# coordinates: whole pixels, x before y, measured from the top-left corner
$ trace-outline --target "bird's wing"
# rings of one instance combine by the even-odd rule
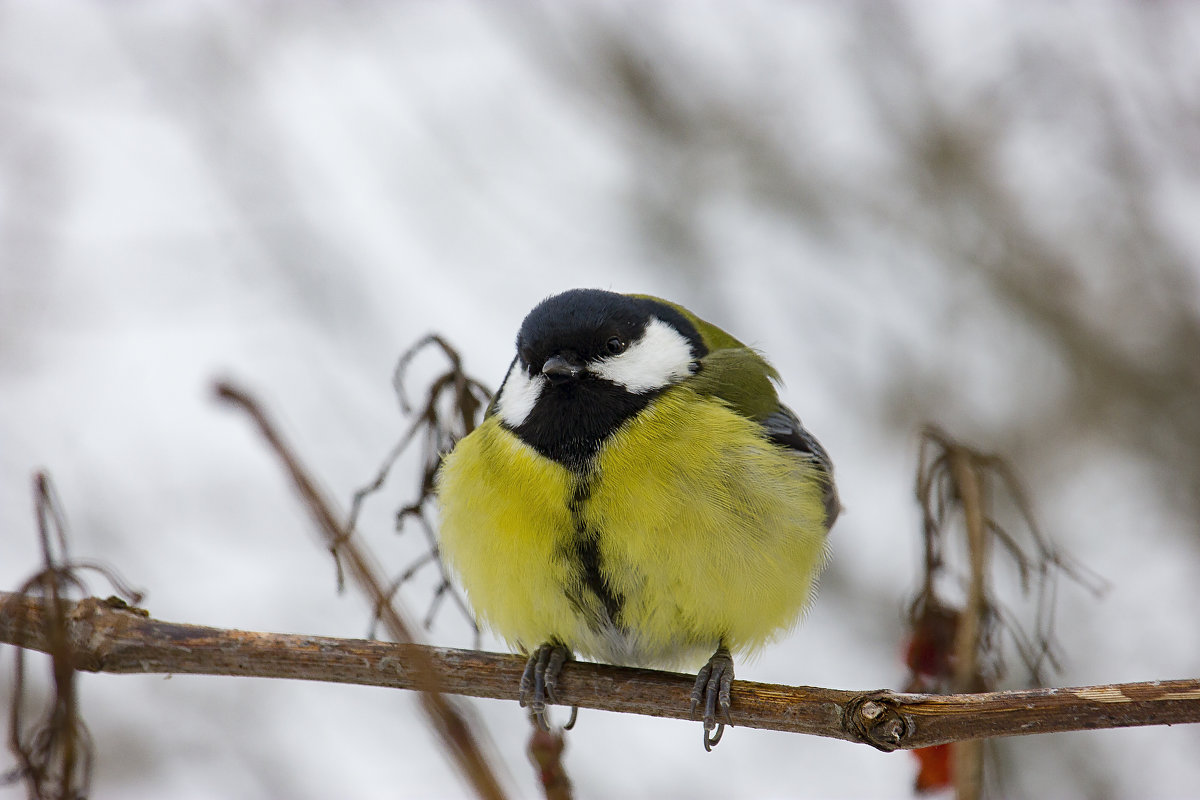
[[[788,407],[780,404],[777,410],[769,415],[761,422],[771,442],[793,449],[800,456],[812,462],[819,470],[824,479],[824,491],[823,498],[826,528],[831,528],[840,512],[841,508],[833,477],[833,466],[829,455],[816,438],[804,428],[799,419]]]
[[[772,381],[778,379],[777,373],[758,353],[748,347],[715,349],[701,359],[699,370],[683,383],[699,394],[719,398],[741,415],[761,421],[779,407],[778,395]]]
[[[780,402],[773,382],[778,377],[776,371],[756,352],[749,348],[724,348],[709,353],[701,362],[701,369],[684,383],[699,394],[718,397],[735,411],[760,423],[770,441],[790,449],[816,467],[824,482],[824,503],[827,527],[833,524],[841,509],[833,477],[833,466],[828,454],[813,435],[805,429],[796,415]]]

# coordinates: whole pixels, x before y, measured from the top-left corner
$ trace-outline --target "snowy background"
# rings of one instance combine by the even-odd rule
[[[582,3],[537,5],[436,3],[0,3],[0,586],[15,588],[37,565],[29,475],[49,467],[67,510],[75,555],[104,559],[149,594],[144,605],[161,619],[258,630],[361,637],[369,615],[360,600],[334,595],[332,566],[278,467],[245,420],[212,402],[212,379],[231,376],[262,397],[332,494],[346,505],[405,426],[389,383],[396,356],[421,335],[437,330],[462,350],[469,373],[497,385],[522,316],[542,297],[575,285],[648,292],[674,299],[768,353],[786,379],[785,397],[835,457],[844,505],[822,594],[803,626],[737,674],[744,679],[862,689],[901,685],[902,611],[917,581],[919,517],[912,493],[918,427],[927,421],[1010,459],[1026,482],[1045,531],[1112,585],[1101,599],[1069,586],[1060,595],[1061,686],[1200,675],[1200,63],[1200,6],[1184,3],[911,3]],[[99,747],[94,798],[455,797],[466,791],[421,721],[411,694],[368,688],[225,678],[82,675],[83,711]],[[834,741],[735,728],[711,756],[701,750],[699,724],[583,711],[565,758],[579,797],[910,797],[913,759]],[[1003,797],[1200,797],[1200,727],[1174,727],[1033,737],[994,744],[994,789]],[[473,702],[513,796],[536,796],[524,714],[511,702]],[[411,462],[365,517],[369,540],[397,573],[418,554],[418,536],[390,533],[390,512],[411,497]],[[428,636],[437,645],[470,646],[464,622],[447,611]],[[429,601],[428,579],[402,593],[417,616]],[[11,687],[11,652],[3,652],[0,691]],[[418,376],[440,366],[432,355],[417,362]]]

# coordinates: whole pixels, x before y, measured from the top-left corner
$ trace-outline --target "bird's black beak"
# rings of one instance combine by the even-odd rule
[[[547,359],[542,368],[542,372],[552,383],[559,384],[578,378],[585,372],[585,367],[576,360],[569,360],[563,356],[556,354]]]

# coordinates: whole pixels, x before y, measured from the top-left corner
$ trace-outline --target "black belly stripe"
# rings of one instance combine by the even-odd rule
[[[604,623],[620,626],[619,618],[624,600],[623,596],[612,591],[604,579],[601,567],[600,532],[589,527],[584,518],[584,506],[590,495],[591,487],[590,480],[579,478],[569,508],[574,527],[574,536],[568,556],[578,568],[583,589],[593,594],[603,607],[607,620],[596,619],[594,612],[589,612],[589,607],[595,607],[582,597],[572,596],[571,591],[567,592],[568,600],[589,618],[589,625],[594,628],[603,627]]]

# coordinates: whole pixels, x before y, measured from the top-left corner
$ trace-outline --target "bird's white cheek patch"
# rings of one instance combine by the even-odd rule
[[[692,374],[693,357],[689,341],[673,327],[658,319],[652,319],[646,328],[643,336],[620,355],[606,359],[588,368],[597,376],[622,386],[632,393],[642,393],[662,388],[685,378]]]
[[[525,422],[541,395],[546,379],[540,375],[532,378],[524,371],[519,360],[514,362],[504,383],[503,388],[497,400],[497,411],[501,418],[508,426],[516,428]]]

